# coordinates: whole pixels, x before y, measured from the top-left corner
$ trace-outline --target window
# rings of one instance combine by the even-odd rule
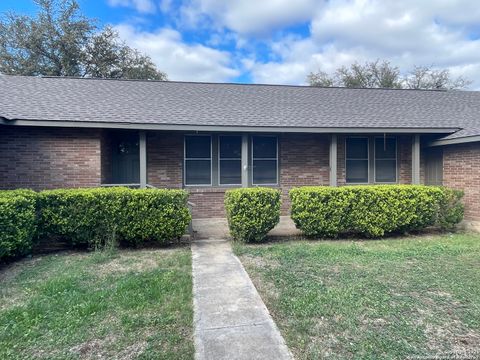
[[[278,163],[278,158],[277,137],[273,136],[252,136],[252,167],[253,165],[252,181],[253,185],[277,185]]]
[[[368,183],[369,179],[369,142],[367,137],[352,137],[346,139],[346,183]]]
[[[184,157],[185,161],[184,165],[185,171],[185,185],[211,185],[212,156],[211,141],[211,137],[208,135],[189,135],[185,137],[185,155]]]
[[[242,136],[219,136],[219,185],[241,185],[242,181],[241,170],[241,160]]]
[[[396,138],[391,138],[376,137],[375,140],[375,182],[388,183],[393,183],[397,181],[397,169]]]

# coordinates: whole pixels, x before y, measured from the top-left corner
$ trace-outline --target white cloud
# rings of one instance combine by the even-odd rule
[[[223,0],[190,0],[182,9],[182,13],[184,20],[192,26],[197,26],[201,23],[206,21],[205,16],[217,27],[225,27],[235,32],[242,34],[263,34],[267,33],[271,30],[309,20],[313,11],[323,4],[324,0],[243,0],[239,1]]]
[[[108,0],[108,4],[113,7],[128,7],[133,8],[137,11],[141,13],[153,13],[155,12],[157,8],[154,1],[152,0]]]
[[[310,34],[304,39],[296,39],[288,36],[270,44],[271,52],[279,57],[276,61],[258,62],[251,66],[253,81],[260,82],[291,83],[295,84],[304,83],[307,73],[318,68],[331,73],[341,65],[348,65],[355,61],[363,62],[368,60],[387,59],[405,71],[411,69],[413,65],[433,65],[451,70],[453,76],[463,75],[475,81],[471,88],[480,88],[480,40],[472,39],[471,32],[479,31],[480,17],[480,8],[475,1],[449,1],[445,0],[419,1],[410,0],[398,1],[370,0],[333,0],[311,15]]]
[[[168,0],[106,0],[114,6],[128,6],[144,13],[162,11],[178,31],[163,29],[153,32],[140,31],[130,26],[120,26],[123,36],[129,44],[150,55],[161,69],[169,73],[171,79],[184,80],[221,81],[231,80],[240,75],[240,70],[251,77],[254,82],[269,83],[303,84],[308,73],[319,68],[330,73],[342,65],[379,59],[388,60],[405,72],[415,65],[434,65],[440,68],[448,68],[454,76],[463,75],[473,80],[472,88],[480,88],[480,8],[477,1],[469,0],[291,0],[186,0],[179,2]],[[181,37],[181,31],[191,31],[208,34],[198,44],[186,44]],[[289,32],[288,26],[308,24],[308,32],[301,35]],[[231,52],[221,51],[215,48],[228,48]],[[257,53],[259,43],[262,53]]]
[[[119,32],[121,38],[125,40],[127,44],[150,56],[159,69],[166,72],[170,80],[197,81],[216,82],[229,81],[240,74],[238,70],[232,66],[232,59],[228,52],[221,51],[202,45],[197,44],[191,45],[183,42],[181,35],[178,31],[163,28],[155,32],[142,32],[129,25],[120,25],[116,27]]]

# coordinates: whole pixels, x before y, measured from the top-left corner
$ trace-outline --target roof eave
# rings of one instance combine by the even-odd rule
[[[101,122],[79,121],[39,120],[8,119],[0,117],[0,122],[6,125],[25,126],[60,127],[79,128],[131,129],[140,130],[167,130],[204,132],[271,132],[294,133],[418,133],[433,133],[442,134],[453,133],[459,130],[459,128],[437,128],[415,127],[396,128],[378,127],[293,127],[271,126],[232,126],[210,125],[197,125],[163,124],[133,123],[119,122]]]
[[[433,142],[429,144],[429,147],[441,146],[459,144],[475,142],[480,142],[480,135],[472,135],[474,136],[469,136],[461,137],[450,139],[441,139],[434,141]]]

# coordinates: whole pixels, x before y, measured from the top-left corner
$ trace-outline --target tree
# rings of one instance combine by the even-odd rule
[[[413,70],[405,76],[404,81],[405,88],[412,89],[448,89],[452,90],[457,89],[463,89],[470,85],[471,81],[460,76],[454,79],[452,79],[448,69],[439,70],[426,66],[414,66]]]
[[[307,82],[311,85],[309,86],[324,87],[331,87],[336,86],[335,79],[326,73],[326,72],[320,70],[316,72],[310,72],[307,76]]]
[[[18,75],[33,75],[68,76],[163,80],[167,80],[166,74],[158,70],[149,57],[131,48],[121,41],[117,32],[109,26],[102,29],[97,28],[95,21],[82,15],[76,0],[34,0],[39,8],[38,14],[34,17],[26,16],[8,12],[0,22],[0,73]]]
[[[354,63],[348,67],[344,66],[337,69],[334,75],[330,75],[320,70],[307,75],[307,82],[312,86],[320,86],[327,87],[336,86],[352,88],[382,88],[415,89],[462,89],[468,86],[472,82],[462,77],[453,79],[447,69],[439,70],[432,67],[434,66],[415,66],[413,70],[403,77],[401,76],[399,68],[391,65],[389,61],[383,61],[378,60],[362,64]]]
[[[380,62],[378,59],[374,62],[368,62],[363,65],[356,63],[352,64],[349,68],[344,66],[336,70],[336,76],[342,86],[353,88],[397,88],[401,87],[400,76],[400,72],[398,68],[393,66],[387,61]]]

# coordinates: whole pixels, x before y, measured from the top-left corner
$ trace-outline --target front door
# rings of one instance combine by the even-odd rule
[[[112,174],[112,179],[115,184],[139,184],[139,138],[137,133],[117,133],[113,139]]]

